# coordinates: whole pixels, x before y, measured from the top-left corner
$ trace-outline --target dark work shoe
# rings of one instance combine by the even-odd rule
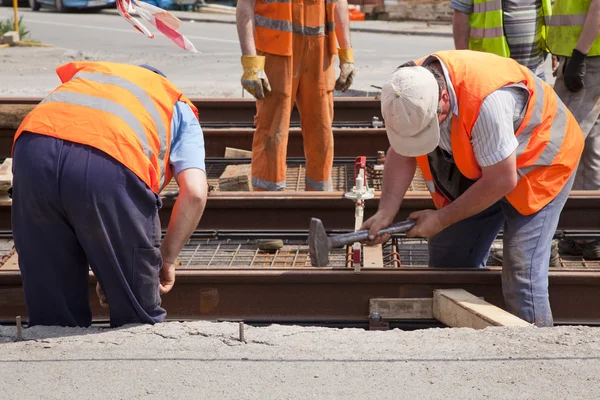
[[[549,268],[555,268],[560,267],[560,261],[558,245],[556,240],[551,241],[551,252],[549,262]],[[503,250],[501,247],[491,248],[491,250],[489,255],[488,264],[502,266],[503,262]],[[600,244],[598,250],[600,253]]]
[[[559,254],[558,245],[556,240],[552,240],[551,245],[551,251],[549,265],[550,268],[556,268],[560,267],[560,259]]]
[[[579,245],[583,248],[583,258],[587,260],[600,260],[600,241],[598,240],[594,240],[593,242],[585,243]]]
[[[561,253],[571,255],[575,255],[575,256],[583,254],[583,248],[579,243],[572,239],[561,239],[558,244],[558,251]]]

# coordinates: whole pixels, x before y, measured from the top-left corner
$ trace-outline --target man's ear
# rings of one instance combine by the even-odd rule
[[[445,105],[449,103],[449,94],[447,90],[448,89],[443,89],[441,95],[441,99]]]

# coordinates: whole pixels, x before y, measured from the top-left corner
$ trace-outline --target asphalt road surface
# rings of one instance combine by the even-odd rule
[[[183,22],[182,32],[202,54],[194,54],[183,51],[157,31],[154,39],[149,39],[137,31],[118,15],[79,12],[63,14],[43,9],[37,13],[25,8],[19,11],[32,39],[54,46],[53,48],[18,48],[0,49],[0,96],[42,96],[52,90],[60,83],[54,71],[57,66],[63,63],[78,60],[111,61],[133,63],[149,63],[160,69],[189,97],[242,97],[240,81],[242,70],[240,63],[241,53],[235,25],[231,24]],[[393,70],[402,63],[439,50],[453,48],[452,38],[446,37],[414,36],[352,32],[352,38],[358,72],[352,88],[359,91],[357,95],[374,94],[377,90],[370,85],[381,86]],[[12,15],[12,8],[0,8],[0,20]],[[336,61],[336,74],[340,73]]]

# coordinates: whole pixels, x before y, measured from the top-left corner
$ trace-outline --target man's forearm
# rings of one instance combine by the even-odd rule
[[[416,159],[399,155],[390,147],[387,153],[386,160],[384,167],[384,171],[383,188],[380,200],[379,210],[390,216],[394,216],[397,214],[407,190],[413,180],[416,169]]]
[[[453,19],[453,36],[456,50],[464,50],[468,49],[469,43],[470,28],[469,21],[469,14],[454,10]]]
[[[206,190],[194,193],[180,186],[180,192],[172,210],[171,217],[165,237],[161,245],[161,252],[164,262],[174,263],[180,252],[185,244],[189,239],[191,235],[196,228],[203,214],[206,202]],[[202,182],[206,183],[205,178]]]
[[[592,0],[587,15],[584,25],[576,46],[577,50],[584,54],[588,53],[592,45],[600,33],[600,0]]]
[[[340,48],[346,49],[352,47],[351,43],[350,32],[350,27],[348,5],[347,0],[338,0],[335,7],[334,17],[335,23],[335,30],[337,38]]]
[[[238,2],[236,10],[236,22],[238,35],[240,43],[241,49],[243,55],[252,56],[256,56],[256,50],[254,38],[254,10],[255,0],[243,0]]]

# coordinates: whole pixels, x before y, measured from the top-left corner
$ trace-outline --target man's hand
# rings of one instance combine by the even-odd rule
[[[360,229],[361,230],[369,229],[369,240],[364,243],[371,246],[386,242],[390,239],[390,235],[386,234],[379,236],[376,234],[381,230],[388,227],[393,221],[394,216],[387,215],[387,214],[381,211],[379,211],[366,221],[363,224]]]
[[[263,100],[266,94],[270,93],[271,89],[267,76],[264,70],[265,64],[265,56],[242,56],[241,60],[244,71],[241,80],[242,85],[244,89],[257,99]]]
[[[572,92],[577,92],[584,88],[584,78],[586,71],[586,67],[585,63],[586,55],[582,53],[577,49],[573,49],[572,56],[568,61],[565,67],[564,74],[564,81],[566,88]]]
[[[175,283],[175,264],[173,263],[163,261],[162,267],[160,271],[160,294],[162,295],[168,293],[173,287]]]
[[[96,289],[96,293],[100,303],[101,307],[106,308],[110,307],[109,306],[106,296],[98,280],[97,282]]]
[[[432,237],[446,228],[440,220],[438,211],[434,210],[424,210],[420,211],[414,212],[408,216],[408,219],[416,220],[416,225],[410,230],[406,234],[407,237],[420,237],[427,238]]]
[[[335,90],[340,90],[344,92],[350,87],[353,81],[355,75],[354,62],[353,51],[352,47],[347,49],[339,49],[340,69],[340,74],[336,82]]]

